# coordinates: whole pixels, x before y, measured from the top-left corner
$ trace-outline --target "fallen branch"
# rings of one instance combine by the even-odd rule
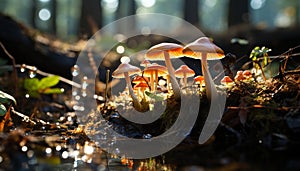
[[[272,107],[260,105],[253,105],[251,106],[244,107],[232,106],[228,106],[227,109],[236,110],[243,110],[255,108],[264,108],[276,110],[283,110],[287,111],[291,109],[300,109],[300,106],[296,106],[286,107],[285,106],[281,107]]]

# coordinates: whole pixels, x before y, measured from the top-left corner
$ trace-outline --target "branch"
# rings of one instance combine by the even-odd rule
[[[15,83],[15,96],[17,97],[18,88],[17,83],[18,85],[18,79],[16,69],[16,65],[15,58],[10,54],[0,40],[0,45],[6,55],[11,59],[13,66],[13,75]]]

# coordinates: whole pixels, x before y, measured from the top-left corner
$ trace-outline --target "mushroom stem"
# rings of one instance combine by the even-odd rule
[[[150,77],[151,91],[152,92],[154,92],[154,79],[153,72]]]
[[[184,87],[188,86],[187,85],[187,77],[185,72],[183,78],[184,83]]]
[[[175,76],[175,72],[171,62],[170,57],[168,53],[169,52],[164,51],[165,63],[169,73],[171,85],[172,85],[174,95],[175,99],[180,99],[180,88],[177,81]]]
[[[129,92],[130,95],[133,100],[133,105],[137,110],[142,108],[142,106],[137,97],[134,93],[133,88],[131,84],[130,78],[128,72],[125,72],[124,75],[128,88]]]
[[[154,92],[156,92],[158,83],[158,70],[156,70],[155,73],[155,83]]]
[[[203,52],[201,62],[203,77],[204,75],[204,79],[206,90],[206,94],[208,99],[210,100],[212,98],[211,95],[213,91],[217,91],[214,83],[208,70],[207,55],[208,54],[204,53]]]

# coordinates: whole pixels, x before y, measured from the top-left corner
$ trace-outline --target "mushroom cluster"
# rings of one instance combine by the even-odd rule
[[[190,77],[194,77],[195,72],[186,65],[181,66],[175,70],[170,59],[184,57],[184,56],[201,60],[202,76],[197,76],[193,79],[195,83],[199,83],[201,87],[205,85],[208,99],[211,99],[211,92],[217,91],[208,69],[208,64],[207,60],[212,60],[224,58],[224,53],[222,49],[217,46],[207,37],[201,37],[193,42],[184,46],[173,43],[160,43],[150,48],[145,55],[145,60],[139,64],[145,68],[143,70],[129,64],[130,60],[129,58],[121,58],[121,63],[117,69],[113,72],[112,76],[115,78],[125,78],[129,93],[132,99],[134,107],[139,111],[146,111],[149,107],[145,107],[140,100],[148,100],[144,92],[150,90],[150,92],[155,94],[158,90],[160,85],[160,90],[167,90],[161,92],[168,92],[169,94],[173,93],[175,99],[181,99],[181,88],[188,88],[188,83],[187,79]],[[165,66],[149,62],[152,61],[165,61]],[[183,80],[180,88],[178,83],[176,77]],[[130,76],[138,74],[131,82]],[[132,83],[135,85],[133,90]],[[166,89],[164,86],[166,82]],[[134,91],[135,88],[136,94]]]

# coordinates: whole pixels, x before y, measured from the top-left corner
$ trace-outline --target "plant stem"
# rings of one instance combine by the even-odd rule
[[[13,67],[13,75],[15,83],[15,95],[17,98],[18,94],[18,84],[17,86],[18,82],[18,78],[17,76],[16,65],[15,58],[10,54],[0,40],[0,45],[6,55],[11,59]]]

